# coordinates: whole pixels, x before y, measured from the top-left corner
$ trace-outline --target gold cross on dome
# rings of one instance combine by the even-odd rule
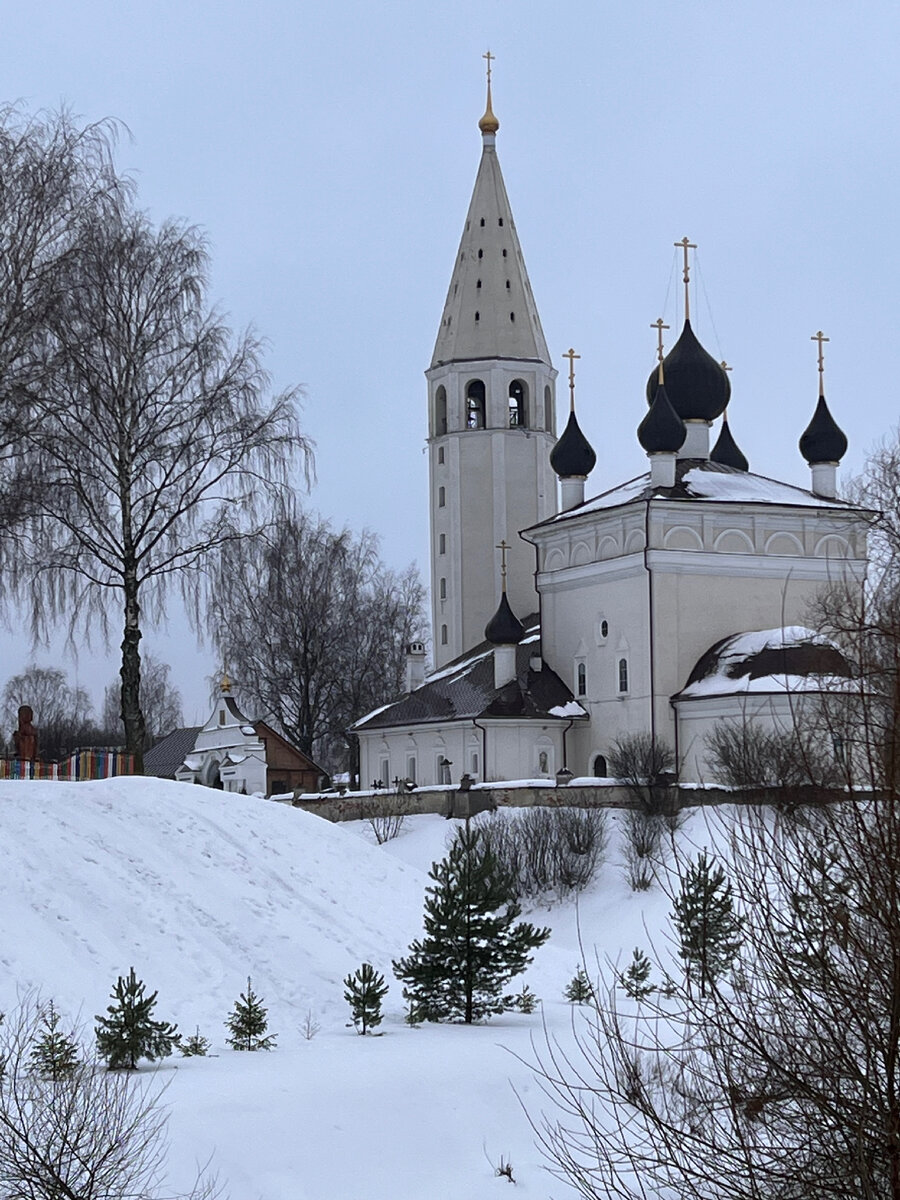
[[[575,360],[580,359],[580,355],[575,353],[573,348],[571,348],[561,356],[569,359],[569,378],[570,400],[570,411],[574,413],[575,374],[574,367]]]
[[[651,323],[651,328],[657,329],[658,337],[658,385],[664,386],[664,373],[663,360],[664,356],[663,349],[663,331],[671,328],[664,323],[661,316],[656,322]]]
[[[725,360],[722,360],[720,364],[723,370],[727,372],[733,370],[733,367],[728,364]]]
[[[488,50],[482,57],[487,61],[487,79],[488,85],[490,85],[491,77],[491,63],[496,57]]]
[[[502,589],[505,594],[506,591],[507,562],[506,558],[509,547],[504,538],[495,548],[501,549],[501,573]]]
[[[684,260],[683,265],[683,277],[685,292],[685,320],[690,320],[689,301],[689,250],[697,248],[696,244],[691,243],[686,235],[682,240],[674,244],[676,248],[681,247],[683,251]]]
[[[820,395],[824,395],[824,356],[823,343],[830,341],[820,329],[816,334],[812,335],[810,340],[818,341],[818,357],[819,389]]]

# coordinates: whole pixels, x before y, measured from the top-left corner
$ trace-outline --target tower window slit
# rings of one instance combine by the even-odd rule
[[[510,321],[513,322],[515,321],[515,314],[514,312],[510,312]]]
[[[446,552],[446,534],[442,532],[439,536],[439,554],[444,555]]]
[[[479,290],[482,288],[482,283],[481,279],[478,279],[476,283],[476,289]]]
[[[504,248],[502,251],[502,257],[505,258],[507,257],[507,250]]]
[[[446,578],[441,578],[439,582],[439,598],[442,600],[446,600],[447,596],[447,587]]]
[[[505,285],[507,290],[510,290],[511,286],[510,281],[506,279],[506,285]]]
[[[501,216],[498,220],[498,224],[501,228],[504,224],[504,221],[502,217]]]
[[[448,628],[446,624],[441,625],[441,644],[445,646],[448,642]]]
[[[475,320],[477,323],[480,319],[480,313],[477,309],[475,312]]]
[[[484,227],[485,225],[485,219],[481,217],[480,222],[480,227]]]
[[[478,252],[478,258],[479,260],[483,258],[483,249],[479,249]]]

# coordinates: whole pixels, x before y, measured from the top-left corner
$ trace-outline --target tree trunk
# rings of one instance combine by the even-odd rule
[[[124,587],[125,601],[125,620],[120,673],[122,682],[121,693],[121,714],[125,730],[126,750],[134,756],[134,769],[136,774],[144,774],[143,759],[146,730],[144,718],[140,703],[140,661],[139,644],[142,634],[139,626],[140,612],[138,600],[138,583],[135,569],[125,571]]]

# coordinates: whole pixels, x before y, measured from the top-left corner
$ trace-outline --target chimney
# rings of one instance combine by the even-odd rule
[[[405,658],[405,679],[404,688],[406,692],[413,692],[425,683],[425,666],[426,654],[424,642],[414,641],[407,644]]]

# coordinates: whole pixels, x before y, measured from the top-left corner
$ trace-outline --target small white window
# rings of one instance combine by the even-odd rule
[[[415,784],[417,780],[416,773],[416,769],[417,761],[415,755],[409,755],[407,758],[407,763],[406,778],[408,782]]]
[[[390,759],[382,759],[380,770],[380,780],[381,786],[386,787],[390,784]]]
[[[448,645],[448,628],[446,624],[441,626],[441,645]]]
[[[438,783],[442,785],[449,785],[451,781],[450,769],[453,763],[442,755],[438,757]]]
[[[618,692],[621,694],[627,693],[629,689],[628,662],[624,656],[618,659],[617,669],[618,683]]]
[[[471,755],[470,768],[470,774],[475,778],[477,778],[479,774],[479,756],[477,752],[473,752]]]
[[[586,682],[586,667],[585,663],[581,662],[577,664],[576,678],[577,676],[577,696],[585,696],[587,691]]]

